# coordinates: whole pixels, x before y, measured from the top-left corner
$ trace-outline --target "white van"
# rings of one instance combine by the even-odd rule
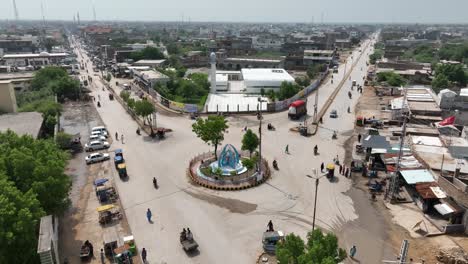
[[[96,126],[98,127],[94,127],[91,129],[91,133],[98,131],[102,133],[103,135],[105,131],[107,134],[107,129],[103,126]]]

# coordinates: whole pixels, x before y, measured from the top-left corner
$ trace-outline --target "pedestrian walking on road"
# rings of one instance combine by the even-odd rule
[[[349,176],[349,167],[346,167],[345,176],[347,179]]]
[[[105,256],[104,251],[101,247],[100,254],[101,264],[104,264],[105,262]]]
[[[321,168],[321,172],[323,172],[324,168],[324,164],[322,161],[320,168]]]
[[[273,232],[274,230],[274,229],[273,225],[272,220],[270,220],[267,225],[268,229],[268,232]]]
[[[361,142],[361,138],[362,136],[359,132],[358,137],[358,142],[360,143]]]
[[[148,207],[146,214],[148,221],[149,222],[151,223],[152,222],[151,217],[152,219],[152,213],[150,209]]]
[[[124,144],[124,135],[122,133],[121,138],[121,143]]]
[[[115,134],[115,138],[117,142],[119,140],[117,131]]]
[[[289,145],[286,145],[285,149],[285,153],[288,154],[289,154]]]
[[[343,166],[341,165],[339,165],[339,172],[342,176],[343,174]]]
[[[147,253],[145,248],[143,248],[141,254],[142,259],[143,263],[146,263]]]
[[[350,250],[350,257],[353,258],[354,258],[355,254],[356,256],[357,249],[355,245],[353,245]]]

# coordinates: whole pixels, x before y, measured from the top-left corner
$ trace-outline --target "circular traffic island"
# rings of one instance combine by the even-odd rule
[[[212,151],[195,156],[190,162],[188,174],[193,183],[207,188],[219,190],[240,190],[250,188],[256,186],[266,181],[270,176],[270,170],[267,161],[262,158],[261,169],[258,169],[258,155],[252,155],[252,159],[247,151],[240,154],[234,146],[229,144],[224,146],[217,159]]]

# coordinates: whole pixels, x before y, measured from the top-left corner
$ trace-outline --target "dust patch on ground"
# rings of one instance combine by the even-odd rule
[[[198,199],[228,210],[233,213],[246,214],[255,211],[258,205],[238,200],[237,199],[225,198],[213,195],[191,192],[193,191],[184,190],[184,192],[193,197]]]

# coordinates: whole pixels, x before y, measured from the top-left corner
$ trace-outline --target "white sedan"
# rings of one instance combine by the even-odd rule
[[[110,155],[106,153],[92,153],[85,158],[86,164],[90,164],[105,161],[110,159]]]

